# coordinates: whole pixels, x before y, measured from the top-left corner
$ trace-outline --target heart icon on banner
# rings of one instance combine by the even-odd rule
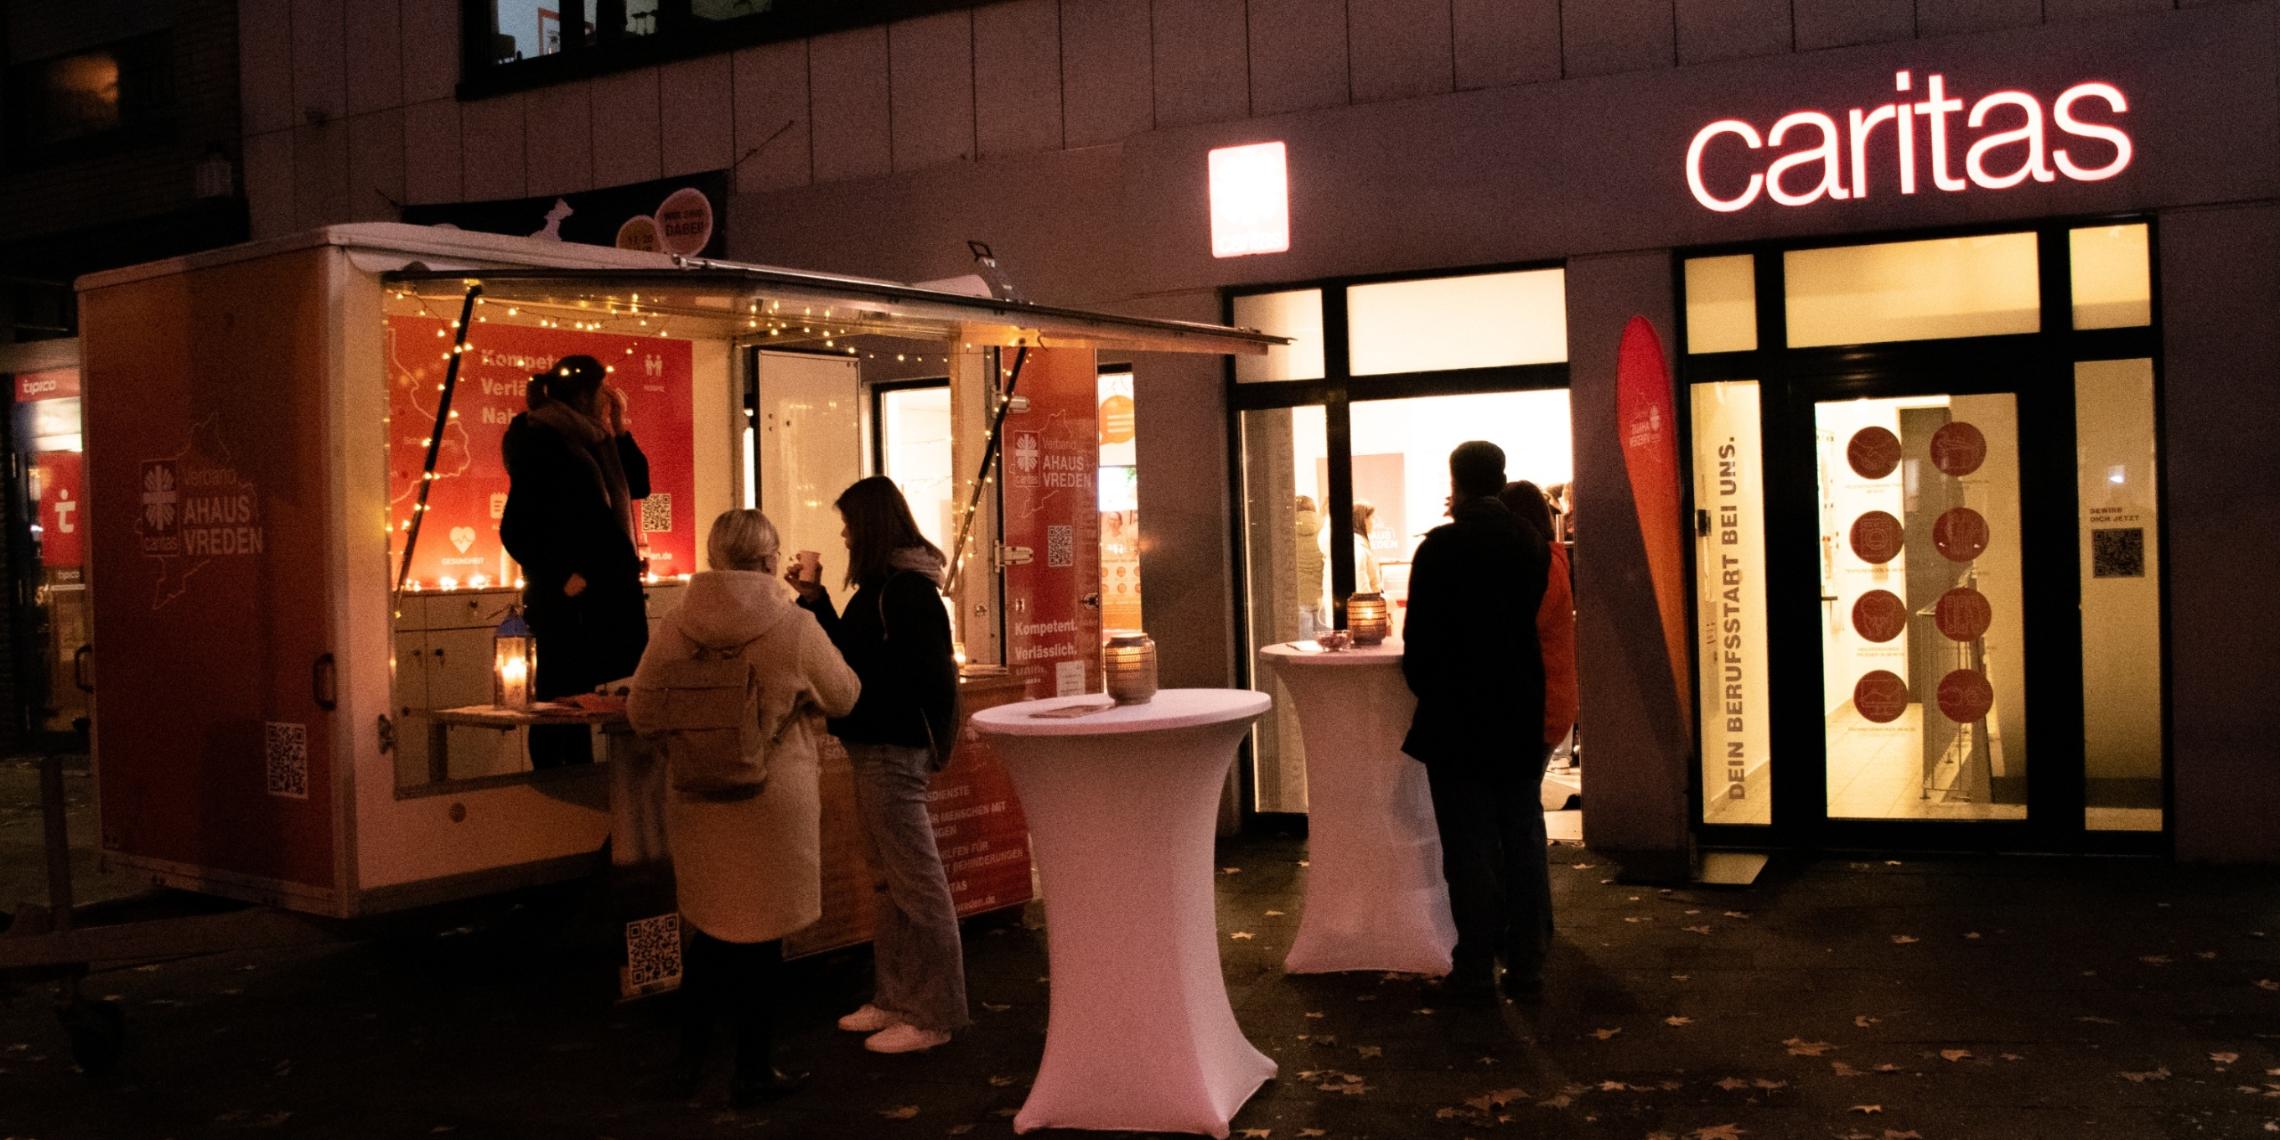
[[[465,554],[473,544],[476,538],[476,531],[470,526],[460,526],[452,529],[449,535],[449,539],[453,545],[461,554]]]

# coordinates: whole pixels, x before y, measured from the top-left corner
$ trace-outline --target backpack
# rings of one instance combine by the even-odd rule
[[[768,754],[796,721],[796,715],[785,716],[774,726],[762,726],[763,696],[758,670],[741,655],[757,638],[732,647],[696,646],[691,656],[662,663],[654,683],[661,702],[662,748],[673,790],[691,798],[746,798],[762,791],[766,783]]]

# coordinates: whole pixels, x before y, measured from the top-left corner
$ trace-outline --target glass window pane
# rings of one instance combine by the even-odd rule
[[[1567,389],[1365,401],[1351,405],[1354,501],[1370,505],[1367,542],[1355,533],[1356,589],[1367,589],[1372,575],[1389,600],[1397,639],[1406,615],[1407,579],[1412,554],[1425,533],[1444,521],[1449,490],[1448,455],[1460,443],[1474,439],[1490,440],[1506,450],[1508,479],[1534,481],[1541,489],[1573,480],[1573,454]]]
[[[1792,251],[1784,254],[1789,345],[1802,347],[2035,332],[2040,328],[2036,235],[2023,233]]]
[[[1100,513],[1102,622],[1104,629],[1143,629],[1137,505],[1136,422],[1133,373],[1128,370],[1102,372],[1099,377],[1099,459],[1098,508]]]
[[[1550,269],[1360,285],[1348,289],[1349,339],[1352,375],[1369,375],[1556,362],[1567,359],[1564,270]]]
[[[1757,344],[1754,258],[1747,254],[1686,260],[1684,268],[1687,312],[1687,353],[1707,353],[1756,350]]]
[[[956,541],[953,522],[955,481],[952,470],[951,400],[947,385],[886,390],[879,394],[880,422],[878,426],[883,462],[882,472],[903,490],[919,528],[928,540],[947,552]]]
[[[1272,348],[1264,355],[1236,355],[1236,378],[1238,382],[1323,379],[1324,375],[1322,292],[1318,288],[1266,294],[1238,295],[1232,299],[1233,324],[1292,339],[1291,345]]]
[[[2025,709],[2017,411],[2012,394],[1830,401],[1816,404],[1821,520],[1820,546],[1828,812],[1832,818],[1974,820],[2025,819],[2028,743]]]
[[[1322,597],[1325,573],[1321,542],[1326,520],[1327,433],[1325,409],[1314,406],[1249,412],[1242,415],[1248,618],[1248,644],[1253,648],[1310,638],[1329,625]],[[1307,805],[1304,749],[1293,705],[1271,668],[1253,659],[1257,686],[1274,698],[1274,711],[1257,721],[1253,738],[1255,810],[1266,812],[1304,812]]]
[[[1765,576],[1765,526],[1759,384],[1752,380],[1693,385],[1691,389],[1696,504],[1708,524],[1697,528],[1698,646],[1702,733],[1701,770],[1703,823],[1771,824]]]
[[[2147,226],[2141,223],[2074,229],[2069,234],[2074,329],[2138,327],[2151,324],[2150,269]]]
[[[2079,363],[2076,367],[2076,395],[2086,792],[2086,826],[2092,830],[2162,830],[2161,572],[2152,365],[2147,359]]]

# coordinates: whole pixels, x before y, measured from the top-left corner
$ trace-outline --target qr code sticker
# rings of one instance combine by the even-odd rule
[[[673,528],[672,498],[670,493],[658,492],[641,501],[641,530],[650,533],[670,532]]]
[[[679,919],[677,913],[668,913],[626,923],[626,969],[624,990],[630,995],[673,986],[679,982],[682,971]]]
[[[1070,525],[1053,525],[1047,527],[1047,566],[1051,568],[1064,568],[1074,566],[1074,527]]]
[[[273,722],[265,722],[265,790],[269,795],[299,799],[308,799],[308,750],[307,729],[305,725]]]
[[[2092,536],[2093,578],[2144,577],[2145,570],[2144,529],[2134,528],[2093,529]]]

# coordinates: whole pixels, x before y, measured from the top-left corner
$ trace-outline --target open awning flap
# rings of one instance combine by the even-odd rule
[[[383,283],[440,309],[442,301],[455,304],[471,283],[481,283],[487,303],[521,306],[566,321],[599,321],[621,329],[630,317],[651,319],[658,334],[757,340],[793,346],[831,341],[835,347],[871,336],[972,346],[1088,347],[1124,351],[1261,355],[1289,339],[1249,329],[1114,314],[969,295],[864,278],[717,262],[686,262],[675,268],[406,268],[383,273]]]

